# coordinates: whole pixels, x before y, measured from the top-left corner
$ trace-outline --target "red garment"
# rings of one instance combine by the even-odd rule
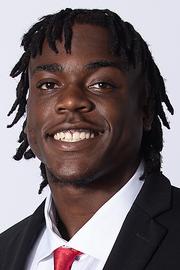
[[[82,254],[83,253],[79,251],[72,248],[68,248],[60,247],[54,251],[54,270],[70,270],[72,265],[74,261],[78,256]]]

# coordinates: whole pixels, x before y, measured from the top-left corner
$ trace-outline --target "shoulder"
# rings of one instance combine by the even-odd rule
[[[172,191],[171,195],[172,193],[171,200],[171,206],[172,210],[179,212],[177,213],[180,220],[180,188],[173,186],[171,186],[171,193]]]
[[[180,201],[180,196],[179,198],[180,194],[180,188],[173,186],[171,186],[172,190],[172,192],[174,195],[175,196],[174,199],[179,199]]]
[[[25,234],[26,229],[31,219],[31,216],[30,216],[19,222],[2,233],[0,235],[0,262],[2,269],[6,269],[8,268],[2,268],[5,266],[4,265],[8,264],[15,258],[14,256],[19,248],[19,247],[21,244]]]
[[[44,203],[42,203],[36,211],[30,216],[24,219],[7,230],[0,235],[0,265],[1,265],[0,269],[6,270],[9,269],[24,269],[22,267],[26,261],[28,255],[35,243],[45,224],[44,213]]]
[[[31,218],[31,216],[30,216],[26,218],[14,225],[2,233],[0,235],[0,244],[4,241],[6,242],[7,240],[13,238],[11,237],[15,238],[18,238],[18,235],[22,233],[22,232],[29,222]]]
[[[168,201],[168,206],[166,210],[167,211],[162,212],[161,215],[157,216],[157,220],[167,225],[167,227],[172,229],[172,232],[176,233],[177,236],[177,231],[179,236],[180,236],[179,232],[180,218],[180,188],[170,185],[170,189],[169,187],[170,192],[170,196],[167,195],[169,194],[164,193],[164,197],[165,198],[161,197],[161,200]],[[165,181],[169,180],[167,178],[163,176],[162,180]]]
[[[165,182],[169,182],[171,193],[171,206],[172,208],[176,208],[180,209],[180,188],[175,186],[171,184],[171,179],[169,180],[166,176],[162,175],[162,181]]]
[[[36,210],[33,214],[27,217],[0,234],[0,251],[4,252],[3,251],[5,247],[15,246],[20,243],[27,234],[32,234],[37,231],[41,229],[45,221],[44,220],[44,201]]]
[[[165,201],[167,198],[167,196],[169,200],[170,204],[169,202],[169,209],[170,213],[171,211],[173,212],[178,211],[178,216],[180,220],[180,214],[179,216],[180,210],[180,188],[178,187],[173,186],[171,183],[171,182],[166,176],[162,175],[161,180],[164,184],[165,183],[169,185],[170,196],[168,197],[168,196],[168,193],[164,193],[164,197]]]

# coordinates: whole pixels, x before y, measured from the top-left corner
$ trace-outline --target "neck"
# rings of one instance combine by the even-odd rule
[[[90,219],[104,203],[105,203],[118,191],[126,184],[136,171],[138,165],[137,163],[134,167],[125,174],[121,174],[119,171],[116,175],[108,175],[104,176],[100,179],[94,181],[86,186],[81,187],[73,185],[62,185],[56,182],[50,180],[49,183],[51,190],[53,199],[57,213],[60,219],[64,225],[66,232],[67,230],[66,238],[70,238]]]

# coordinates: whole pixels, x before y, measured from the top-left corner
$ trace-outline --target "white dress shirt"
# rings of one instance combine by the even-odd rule
[[[50,191],[47,197],[45,205],[45,217],[46,225],[38,239],[30,255],[26,269],[29,270],[54,270],[53,251],[60,246],[70,247],[78,250],[83,253],[78,260],[75,260],[72,266],[71,270],[102,270],[114,244],[124,221],[144,182],[138,179],[143,173],[143,164],[141,163],[136,172],[126,185],[124,186],[100,208],[86,224],[68,241],[64,240],[57,229],[54,216],[53,214],[52,199]]]

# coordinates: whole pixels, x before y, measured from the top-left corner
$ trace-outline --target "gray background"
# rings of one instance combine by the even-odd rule
[[[0,232],[31,213],[45,197],[46,191],[40,197],[37,193],[39,185],[41,181],[39,169],[38,170],[39,162],[36,160],[15,162],[12,158],[17,146],[17,139],[22,123],[17,124],[13,129],[6,129],[6,125],[11,122],[12,118],[8,119],[6,115],[15,97],[15,89],[18,79],[11,79],[8,75],[11,69],[18,60],[22,52],[19,46],[22,35],[40,17],[46,14],[54,12],[66,7],[79,8],[108,8],[116,12],[125,20],[130,21],[141,34],[149,45],[155,60],[159,67],[166,82],[167,91],[175,110],[175,117],[168,116],[172,127],[170,131],[164,130],[164,135],[165,146],[163,152],[163,171],[171,180],[172,184],[180,187],[179,171],[178,171],[180,151],[179,143],[180,131],[180,107],[178,106],[180,96],[179,92],[180,84],[179,78],[180,52],[180,37],[179,32],[180,23],[179,16],[180,6],[178,0],[167,1],[161,0],[153,0],[149,1],[139,0],[125,0],[111,1],[107,0],[65,1],[57,1],[53,0],[49,1],[42,0],[38,1],[33,0],[29,1],[20,0],[12,1],[8,0],[1,3],[1,10],[0,23],[1,27],[0,58],[0,67],[1,95],[0,104],[1,108],[0,119],[1,140],[0,141],[1,156],[0,199]]]

